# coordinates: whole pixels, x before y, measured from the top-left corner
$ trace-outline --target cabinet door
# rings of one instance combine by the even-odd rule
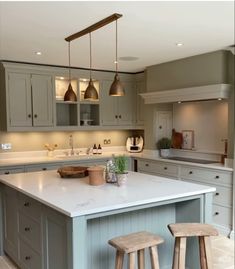
[[[101,121],[102,125],[117,125],[118,123],[118,118],[117,120],[118,115],[117,106],[117,98],[121,98],[119,97],[109,96],[109,90],[112,83],[112,81],[103,81],[102,86],[102,88],[100,92],[101,94]]]
[[[14,127],[23,126],[21,127],[28,126],[32,126],[31,98],[30,75],[26,74],[16,73],[9,73],[8,76],[8,87],[9,109],[9,114],[10,126]]]
[[[113,97],[117,99],[118,103],[118,115],[119,125],[133,125],[134,123],[134,110],[136,99],[136,93],[134,89],[134,84],[131,82],[123,82],[123,84],[125,91],[125,96],[117,97]]]
[[[12,189],[6,187],[4,191],[4,251],[11,257],[15,260],[19,259],[18,258],[18,219],[17,214],[18,216],[17,209],[17,192]]]
[[[52,126],[53,124],[53,104],[52,83],[52,78],[51,76],[43,75],[32,75],[31,79],[32,87],[33,112],[33,125],[36,126]]]
[[[143,125],[144,123],[144,99],[138,94],[145,92],[145,82],[144,82],[140,81],[142,82],[137,82],[136,87],[137,100],[136,111],[136,121],[137,125]]]

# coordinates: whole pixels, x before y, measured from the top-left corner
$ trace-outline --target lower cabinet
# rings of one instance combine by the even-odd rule
[[[4,208],[3,212],[4,220],[4,250],[21,269],[63,269],[68,268],[67,253],[67,224],[69,218],[18,192],[8,187],[3,187],[3,200]]]

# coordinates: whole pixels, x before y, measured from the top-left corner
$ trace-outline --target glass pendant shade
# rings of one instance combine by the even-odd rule
[[[124,96],[125,94],[125,92],[122,84],[119,78],[118,74],[115,74],[114,80],[110,88],[109,95],[112,96]]]
[[[98,94],[96,88],[95,89],[94,84],[92,80],[90,79],[88,86],[86,89],[85,93],[84,94],[84,99],[89,100],[87,99],[93,100],[97,100],[98,98]]]
[[[65,94],[64,97],[64,101],[68,101],[73,102],[71,101],[75,102],[77,101],[77,97],[74,91],[73,90],[71,83],[69,83],[68,88],[68,89]]]

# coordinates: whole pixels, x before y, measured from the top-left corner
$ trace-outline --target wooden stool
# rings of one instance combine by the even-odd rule
[[[159,262],[158,257],[157,246],[165,241],[160,237],[151,233],[143,231],[144,232],[140,232],[134,233],[124,236],[117,237],[112,239],[107,242],[117,249],[116,256],[115,269],[122,269],[123,267],[124,253],[128,254],[129,258],[129,269],[135,269],[135,254],[137,250],[138,256],[138,269],[144,269],[145,265],[145,248],[149,248],[152,267],[152,269],[159,269]]]
[[[201,269],[212,269],[213,265],[212,262],[212,258],[210,240],[210,236],[217,236],[218,234],[217,230],[212,226],[207,224],[193,223],[179,223],[173,224],[168,225],[169,230],[176,239],[175,240],[174,254],[173,263],[172,269],[185,269],[185,265],[186,243],[186,237],[199,237],[199,243],[200,261]]]

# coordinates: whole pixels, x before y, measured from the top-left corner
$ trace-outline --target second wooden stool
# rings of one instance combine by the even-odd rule
[[[151,233],[143,231],[144,232],[138,232],[123,236],[118,237],[111,239],[108,243],[117,249],[116,256],[115,269],[122,269],[123,267],[124,254],[128,254],[129,257],[128,266],[129,269],[135,269],[135,257],[136,251],[138,254],[138,269],[144,269],[145,265],[145,248],[149,248],[151,261],[152,269],[159,269],[159,262],[158,257],[157,246],[165,241],[161,237]]]
[[[167,225],[170,231],[175,238],[175,243],[173,263],[172,269],[185,269],[186,243],[186,237],[199,237],[199,243],[200,261],[201,269],[213,269],[212,258],[210,240],[210,236],[217,236],[218,234],[217,230],[212,226],[208,224],[192,223],[178,223],[174,224]]]

